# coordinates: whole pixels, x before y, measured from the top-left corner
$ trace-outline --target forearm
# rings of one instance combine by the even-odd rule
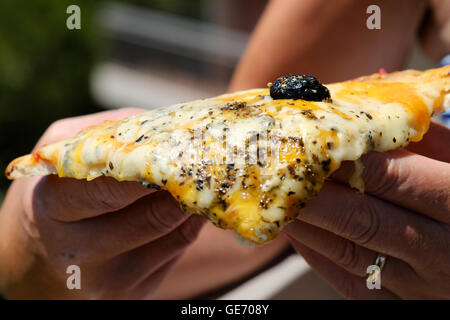
[[[430,2],[431,11],[430,10],[421,33],[421,40],[423,48],[426,54],[431,58],[438,61],[450,52],[450,1],[432,0]]]
[[[352,78],[360,75],[375,72],[381,67],[391,70],[396,70],[402,68],[416,33],[417,28],[426,7],[426,2],[421,0],[413,1],[360,1],[338,0],[334,1],[322,0],[272,0],[268,5],[253,35],[236,71],[230,86],[230,91],[255,87],[264,87],[267,83],[284,74],[313,74],[325,83]],[[372,4],[378,4],[381,9],[381,30],[370,30],[366,28],[366,8]]]

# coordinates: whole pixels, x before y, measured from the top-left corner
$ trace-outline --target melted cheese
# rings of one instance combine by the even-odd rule
[[[377,74],[346,82],[327,85],[332,101],[316,102],[300,100],[272,100],[267,89],[254,89],[154,110],[116,122],[107,122],[86,130],[73,138],[40,148],[31,156],[19,158],[8,167],[6,175],[12,178],[33,174],[57,173],[59,176],[90,180],[102,175],[113,177],[118,180],[140,181],[144,186],[167,189],[180,203],[183,210],[205,215],[217,226],[235,230],[242,237],[257,243],[264,243],[273,239],[286,224],[293,220],[311,197],[317,194],[328,176],[340,167],[341,161],[356,160],[371,150],[385,151],[403,147],[411,141],[419,141],[428,128],[431,115],[449,101],[450,84],[449,67],[424,72],[406,71],[385,75]],[[363,191],[361,174],[364,167],[357,161],[356,172],[350,184]]]

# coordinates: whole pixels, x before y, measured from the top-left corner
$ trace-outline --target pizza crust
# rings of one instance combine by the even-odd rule
[[[56,168],[52,163],[44,161],[36,161],[32,155],[26,155],[16,159],[10,163],[7,167],[5,171],[6,176],[10,179],[15,179],[22,178],[28,176],[42,176],[54,174],[58,174]]]

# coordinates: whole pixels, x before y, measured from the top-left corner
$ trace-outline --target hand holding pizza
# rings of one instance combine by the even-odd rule
[[[166,193],[144,188],[137,182],[119,182],[111,178],[101,177],[90,182],[71,179],[61,179],[54,176],[38,177],[14,182],[7,195],[0,216],[0,244],[7,244],[0,247],[0,290],[9,298],[139,298],[152,297],[167,272],[184,250],[196,237],[205,219],[199,216],[191,216],[179,210],[178,204]],[[137,109],[123,109],[57,121],[47,131],[38,144],[46,144],[73,135],[83,127],[109,119],[119,119],[142,111]],[[66,271],[69,265],[78,265],[81,271],[81,290],[69,290],[65,284],[69,275]]]
[[[333,175],[333,180],[327,182],[318,197],[313,199],[300,213],[296,221],[286,227],[285,231],[294,247],[308,262],[313,268],[347,298],[371,299],[375,298],[390,299],[395,298],[418,299],[450,299],[450,130],[436,123],[432,123],[430,130],[421,142],[411,144],[407,150],[401,150],[384,153],[370,153],[362,158],[365,168],[363,176],[366,190],[364,195],[350,189],[346,184],[352,172],[351,166],[344,166]],[[370,290],[366,287],[367,267],[374,264],[378,252],[388,257],[381,274],[381,290]]]

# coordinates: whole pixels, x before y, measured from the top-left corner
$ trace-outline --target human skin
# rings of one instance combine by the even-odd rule
[[[87,299],[118,298],[122,299],[177,298],[192,297],[240,279],[255,271],[279,254],[287,245],[287,240],[281,239],[264,248],[241,247],[235,240],[233,235],[208,224],[201,230],[206,219],[200,216],[192,216],[182,212],[175,201],[166,193],[147,189],[134,182],[118,182],[111,178],[102,177],[89,182],[81,180],[49,176],[18,179],[11,184],[0,212],[0,292],[8,299]],[[60,120],[50,126],[36,146],[47,144],[72,136],[87,126],[107,120],[119,119],[146,111],[129,108]],[[82,290],[68,290],[66,284],[69,275],[65,271],[69,265],[79,265],[82,272]],[[210,243],[220,243],[220,249]],[[183,280],[183,286],[178,285]]]
[[[365,185],[365,195],[350,189],[347,182],[352,172],[351,165],[346,164],[327,182],[317,198],[312,199],[306,208],[301,211],[296,221],[285,228],[284,232],[291,240],[293,246],[317,272],[321,275],[346,298],[369,299],[375,298],[390,299],[450,299],[450,130],[441,125],[434,123],[423,141],[411,144],[409,150],[400,150],[384,153],[372,153],[362,157],[365,167],[363,178]],[[367,267],[375,262],[377,251],[389,256],[381,275],[381,290],[368,290],[365,281]]]
[[[261,87],[283,75],[292,74],[312,74],[325,83],[346,80],[375,72],[382,68],[391,71],[403,69],[405,61],[413,43],[428,2],[421,0],[376,1],[364,0],[336,0],[332,1],[322,0],[272,0],[268,4],[253,33],[248,46],[241,59],[231,82],[230,91]],[[381,30],[366,29],[366,8],[373,4],[379,4],[381,11]]]
[[[351,165],[347,163],[333,175],[316,198],[312,199],[300,213],[297,219],[283,231],[293,246],[317,272],[345,297],[361,299],[383,298],[387,299],[450,298],[450,130],[433,122],[422,142],[410,144],[407,149],[383,153],[371,153],[363,157],[366,194],[362,195],[349,187],[347,182],[353,170]],[[273,0],[269,4],[234,75],[230,90],[262,86],[283,74],[302,73],[313,74],[325,82],[348,79],[359,75],[372,73],[383,67],[390,71],[402,69],[408,53],[427,5],[426,1],[395,1],[375,3],[371,1],[316,1]],[[448,2],[431,1],[432,16],[422,33],[422,42],[427,52],[434,58],[440,58],[450,50],[448,22]],[[367,267],[374,264],[378,251],[388,256],[381,278],[382,290],[368,290],[365,281]],[[365,29],[365,10],[369,4],[380,4],[383,29],[376,31]]]
[[[420,38],[422,46],[426,54],[433,59],[438,60],[450,52],[450,1],[434,0],[430,0],[430,11],[424,22],[423,29],[419,31],[421,34]]]
[[[166,193],[147,189],[135,182],[120,182],[108,177],[102,177],[90,182],[53,176],[26,178],[14,181],[8,192],[0,212],[0,290],[7,299],[56,299],[141,298],[152,298],[164,277],[189,244],[194,241],[205,219],[182,212],[175,201]],[[86,126],[108,120],[120,119],[143,111],[136,109],[124,109],[62,120],[52,124],[37,145],[54,142],[73,135]],[[65,284],[69,275],[66,270],[69,265],[78,265],[81,270],[81,290],[69,290]]]

